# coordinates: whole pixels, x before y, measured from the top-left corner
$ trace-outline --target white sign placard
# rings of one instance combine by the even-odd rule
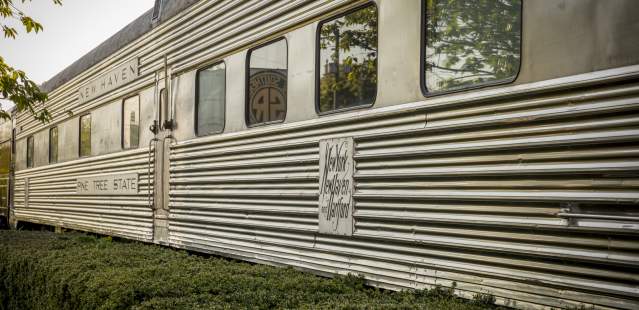
[[[320,157],[319,166],[319,233],[343,235],[352,236],[354,227],[353,219],[354,205],[353,197],[354,187],[353,175],[354,169],[353,153],[354,145],[352,138],[338,138],[332,139],[320,140],[319,147],[319,153]]]
[[[84,195],[138,195],[138,175],[134,173],[132,174],[127,174],[109,175],[89,177],[82,178],[78,178],[76,182],[77,194]]]
[[[105,93],[127,84],[133,81],[139,77],[139,63],[138,58],[136,58],[102,75],[83,86],[78,89],[78,93],[79,103],[84,103]]]

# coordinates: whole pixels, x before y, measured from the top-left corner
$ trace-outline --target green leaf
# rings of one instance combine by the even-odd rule
[[[5,38],[11,38],[15,39],[17,34],[17,30],[15,28],[3,25],[2,28]]]
[[[36,119],[42,122],[48,122],[52,117],[45,107],[45,103],[48,98],[47,94],[41,91],[36,83],[30,80],[24,72],[13,68],[4,62],[4,58],[0,57],[0,99],[7,99],[13,101],[17,112],[26,112],[32,115]],[[4,19],[16,17],[24,27],[27,33],[33,32],[37,33],[43,30],[43,26],[39,23],[18,9],[13,4],[13,0],[0,0],[0,17]],[[15,39],[18,34],[17,28],[12,27],[4,24],[0,20],[0,26],[5,38],[11,38]],[[9,113],[0,108],[0,118],[10,118]],[[53,0],[54,5],[62,5],[62,0]],[[21,0],[21,3],[31,2],[31,0]]]

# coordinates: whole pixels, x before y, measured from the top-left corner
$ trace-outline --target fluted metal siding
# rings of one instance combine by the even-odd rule
[[[162,69],[164,65],[164,56],[166,56],[174,74],[186,71],[202,65],[203,59],[214,60],[211,55],[224,55],[271,38],[274,33],[289,30],[337,8],[346,9],[366,2],[366,0],[345,0],[325,1],[303,0],[287,1],[237,0],[225,1],[201,1],[192,5],[188,10],[161,24],[147,34],[51,92],[46,108],[53,115],[52,124],[69,118],[69,111],[78,116],[107,102],[120,99],[135,90],[139,90],[153,85],[155,72]],[[82,105],[78,105],[77,94],[78,87],[102,74],[130,60],[134,57],[140,57],[140,76],[136,81]],[[17,114],[17,123],[20,124],[16,138],[21,139],[43,128],[42,124],[32,118],[28,112]],[[36,107],[37,112],[41,107]]]
[[[378,285],[396,288],[419,288],[455,284],[459,294],[470,298],[477,293],[493,293],[500,303],[521,308],[577,307],[583,304],[600,308],[639,308],[639,243],[637,229],[582,227],[559,215],[565,202],[591,204],[611,213],[622,206],[639,208],[639,84],[629,82],[615,86],[592,86],[593,81],[559,80],[510,89],[510,93],[485,92],[411,104],[394,108],[356,112],[298,124],[178,143],[171,150],[170,241],[173,246],[213,252],[254,261],[294,266],[322,273],[359,272]],[[355,136],[356,148],[355,232],[353,238],[317,234],[318,166],[318,140],[338,136]],[[590,86],[585,89],[562,89],[571,83]]]
[[[601,308],[639,308],[639,243],[635,226],[609,228],[603,220],[600,227],[560,216],[566,202],[589,204],[613,213],[623,208],[638,208],[638,173],[639,66],[556,80],[441,97],[389,107],[368,109],[299,122],[180,142],[172,147],[170,173],[170,241],[172,246],[216,253],[251,261],[296,267],[327,275],[352,272],[363,274],[373,284],[394,289],[457,285],[457,293],[468,298],[479,292],[494,294],[502,304],[524,308],[575,307],[583,303]],[[78,115],[154,84],[154,73],[162,67],[165,54],[174,72],[185,72],[223,55],[228,55],[310,22],[338,7],[354,6],[364,1],[202,1],[52,92],[47,108],[54,116],[53,124],[67,119],[69,114]],[[16,214],[19,219],[151,241],[153,225],[146,195],[147,150],[138,149],[16,172]],[[318,139],[354,135],[356,144],[356,230],[353,238],[317,234]],[[141,195],[129,197],[84,197],[75,195],[75,180],[90,174],[139,172]],[[139,55],[140,59],[140,80],[81,106],[77,105],[77,86]],[[45,127],[21,113],[17,119],[19,140]],[[24,183],[29,179],[29,198],[26,204]]]
[[[14,209],[17,220],[61,226],[66,228],[83,230],[130,238],[143,241],[153,241],[153,213],[148,201],[148,150],[140,149],[89,158],[67,163],[58,164],[17,172],[15,190]],[[98,176],[106,174],[123,174],[125,173],[138,173],[138,195],[125,196],[81,195],[76,194],[76,178],[94,175]],[[25,180],[28,180],[28,201],[25,202]]]

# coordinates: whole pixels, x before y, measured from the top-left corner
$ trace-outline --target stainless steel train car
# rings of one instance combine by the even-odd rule
[[[54,115],[45,125],[20,112],[11,124],[16,136],[9,221],[38,223],[117,236],[256,262],[297,268],[324,275],[353,273],[363,275],[371,285],[393,289],[452,287],[460,297],[493,294],[499,304],[522,309],[576,308],[639,309],[639,6],[638,0],[401,0],[265,1],[259,0],[157,1],[155,7],[42,86],[51,93],[46,108]]]
[[[13,169],[12,164],[13,144],[12,133],[13,125],[12,120],[1,120],[0,123],[0,228],[6,228],[8,225],[10,201],[11,203],[10,195],[11,185],[10,187],[11,173]]]

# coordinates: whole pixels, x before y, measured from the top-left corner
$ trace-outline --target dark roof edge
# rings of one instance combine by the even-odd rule
[[[156,0],[156,5],[160,5],[160,13],[157,19],[153,20],[153,7],[137,18],[122,29],[54,76],[40,85],[41,91],[50,92],[54,90],[100,62],[150,31],[154,28],[183,11],[199,0]]]

